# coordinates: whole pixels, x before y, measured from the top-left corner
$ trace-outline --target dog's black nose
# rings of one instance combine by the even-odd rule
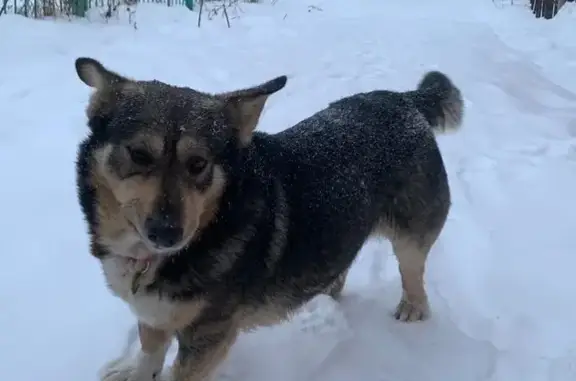
[[[159,246],[166,248],[172,247],[182,240],[183,234],[183,229],[180,227],[162,220],[152,219],[148,219],[145,224],[148,239],[153,243]]]

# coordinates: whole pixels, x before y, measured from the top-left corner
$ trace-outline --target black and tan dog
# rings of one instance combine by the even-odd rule
[[[423,320],[430,312],[423,281],[426,256],[442,230],[450,207],[449,184],[434,133],[459,128],[464,110],[460,92],[442,72],[427,72],[417,90],[405,92],[373,91],[344,98],[293,127],[276,134],[254,132],[267,97],[285,87],[287,79],[282,76],[252,88],[216,95],[154,81],[135,81],[110,71],[93,59],[79,58],[75,65],[80,79],[94,89],[87,111],[90,136],[79,147],[77,166],[79,200],[89,226],[92,253],[100,260],[110,290],[129,305],[139,321],[141,351],[132,364],[111,364],[101,377],[107,381],[150,381],[156,379],[163,367],[169,342],[175,335],[180,347],[171,375],[171,381],[200,381],[209,379],[242,330],[280,322],[313,297],[324,292],[338,298],[348,270],[364,243],[375,234],[390,239],[399,263],[404,293],[394,315],[401,321]]]

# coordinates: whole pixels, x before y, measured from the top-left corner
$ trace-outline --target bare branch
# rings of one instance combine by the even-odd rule
[[[197,27],[200,28],[201,24],[202,13],[203,13],[204,0],[200,0],[200,6],[199,10],[198,17]]]
[[[227,8],[225,4],[223,4],[223,13],[226,19],[228,29],[229,28],[231,27],[230,22],[227,11]]]

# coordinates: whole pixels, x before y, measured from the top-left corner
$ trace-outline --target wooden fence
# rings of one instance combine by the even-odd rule
[[[73,16],[84,17],[89,9],[94,8],[103,8],[112,11],[122,5],[128,6],[140,3],[152,3],[163,4],[169,7],[174,6],[182,6],[187,8],[193,10],[196,4],[196,0],[0,0],[0,15],[9,13],[18,14],[28,17],[34,18],[38,18],[60,16]]]

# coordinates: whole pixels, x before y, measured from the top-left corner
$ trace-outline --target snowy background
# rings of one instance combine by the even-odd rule
[[[576,230],[576,6],[569,2],[554,20],[537,20],[522,6],[495,7],[491,0],[280,0],[273,4],[245,5],[229,30],[220,16],[196,29],[196,14],[180,7],[144,5],[137,9],[137,31],[122,16],[106,25],[100,22],[36,21],[12,15],[0,16],[0,240],[0,377],[7,381],[96,381],[100,365],[120,354],[133,334],[134,320],[125,306],[106,291],[97,261],[88,254],[88,239],[75,195],[74,164],[76,146],[86,133],[84,110],[90,90],[76,76],[73,59],[82,55],[97,58],[109,67],[134,78],[160,80],[214,92],[256,84],[281,74],[289,75],[288,87],[270,99],[259,129],[281,131],[344,95],[374,89],[413,89],[425,71],[436,68],[447,73],[464,93],[467,108],[464,127],[459,134],[438,137],[451,180],[453,207],[446,227],[430,257],[426,280],[434,316],[429,321],[409,325],[397,322],[390,316],[400,296],[400,281],[389,243],[369,242],[350,274],[342,305],[320,296],[291,322],[242,336],[221,370],[220,381],[570,381],[576,380]]]

